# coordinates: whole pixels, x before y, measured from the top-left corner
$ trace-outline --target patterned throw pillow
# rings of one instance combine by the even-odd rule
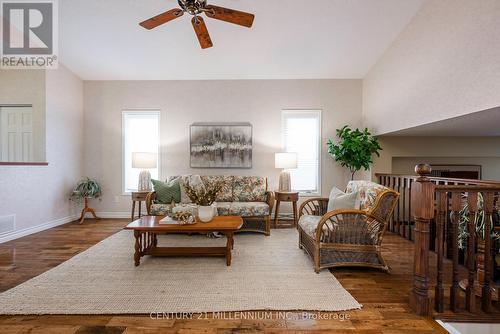
[[[360,208],[362,210],[368,211],[372,209],[378,195],[388,189],[382,185],[369,181],[358,180],[354,181],[350,181],[346,188],[346,193],[359,192]]]
[[[165,204],[169,204],[173,201],[177,203],[181,202],[181,194],[179,180],[177,179],[167,183],[162,181],[156,180],[151,180],[153,184],[156,195],[156,203]]]

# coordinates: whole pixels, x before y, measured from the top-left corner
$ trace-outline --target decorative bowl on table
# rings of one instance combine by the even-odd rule
[[[187,225],[196,224],[196,220],[192,213],[187,211],[179,211],[177,212],[172,214],[172,219],[179,222],[180,225]]]

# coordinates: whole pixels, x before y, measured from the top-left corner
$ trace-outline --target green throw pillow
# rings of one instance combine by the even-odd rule
[[[179,179],[176,179],[170,182],[165,182],[157,180],[150,180],[153,184],[156,194],[156,198],[155,202],[159,204],[169,204],[173,201],[178,204],[181,200],[181,193]]]

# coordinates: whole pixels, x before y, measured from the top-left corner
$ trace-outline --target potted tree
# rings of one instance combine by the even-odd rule
[[[348,168],[351,174],[351,180],[353,180],[355,173],[363,168],[368,171],[372,162],[373,153],[380,157],[379,151],[382,150],[377,139],[371,135],[367,128],[362,131],[358,129],[353,130],[348,125],[336,130],[339,141],[336,145],[330,138],[327,143],[328,153],[342,166]]]
[[[102,190],[100,185],[96,180],[86,177],[78,182],[72,192],[69,199],[78,203],[84,202],[84,207],[82,210],[79,223],[82,224],[85,218],[85,214],[89,211],[95,219],[99,219],[96,214],[94,210],[88,206],[88,199],[100,199],[102,194]]]

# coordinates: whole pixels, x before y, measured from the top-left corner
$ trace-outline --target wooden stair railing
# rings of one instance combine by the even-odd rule
[[[413,185],[419,176],[417,175],[389,174],[385,173],[375,173],[379,183],[400,193],[400,197],[399,202],[393,213],[393,215],[388,230],[398,234],[407,239],[413,241],[414,239],[413,232],[414,220],[411,214],[411,205],[412,189]],[[426,177],[430,182],[436,185],[494,185],[500,186],[500,181],[477,180],[469,179],[463,179],[436,177]],[[430,246],[434,251],[434,241],[431,237]],[[434,234],[433,228],[429,233]]]
[[[472,313],[479,311],[488,314],[495,312],[497,318],[499,309],[498,302],[494,308],[491,300],[500,300],[498,289],[494,290],[492,279],[493,262],[491,233],[483,233],[481,238],[476,231],[476,219],[484,219],[485,231],[492,231],[493,213],[500,194],[500,183],[474,180],[474,184],[468,180],[433,178],[429,177],[431,170],[429,165],[421,164],[416,166],[417,177],[385,175],[378,175],[383,180],[401,178],[407,179],[402,184],[408,184],[410,189],[408,203],[403,198],[403,212],[409,212],[407,217],[413,217],[414,227],[413,232],[415,244],[414,251],[414,275],[413,286],[410,296],[410,306],[417,314],[428,316],[436,312],[441,313],[448,309],[452,312],[461,312],[465,310]],[[466,227],[468,234],[464,267],[459,262],[459,214],[466,203],[469,211]],[[434,249],[437,256],[437,272],[435,278],[431,277],[429,268],[431,229],[435,231]],[[392,180],[391,186],[396,190],[401,183]],[[479,195],[483,199],[482,209],[477,206]],[[398,234],[398,220],[394,220],[394,231]],[[476,300],[479,296],[481,307],[476,307]],[[447,227],[451,239],[447,241]],[[434,285],[434,294],[430,289],[431,284]],[[452,260],[445,263],[446,257]],[[410,227],[411,218],[408,222]]]

